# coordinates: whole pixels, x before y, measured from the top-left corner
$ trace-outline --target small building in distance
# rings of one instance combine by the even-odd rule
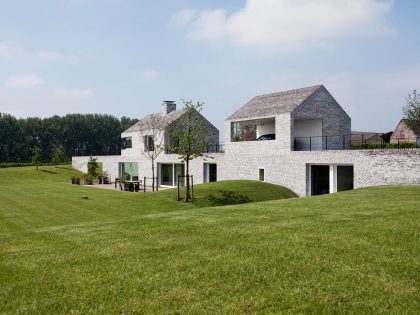
[[[404,142],[409,143],[415,143],[420,144],[420,135],[418,134],[416,135],[411,128],[408,127],[404,119],[401,119],[394,131],[391,137],[390,142],[393,143],[400,143]]]

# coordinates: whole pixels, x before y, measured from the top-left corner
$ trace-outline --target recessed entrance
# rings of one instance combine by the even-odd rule
[[[329,178],[330,166],[328,165],[311,165],[311,195],[317,195],[328,194],[330,191],[330,182]]]
[[[204,163],[204,182],[208,183],[209,182],[216,182],[217,180],[217,164],[213,163]]]
[[[354,165],[344,165],[330,164],[328,165],[309,165],[309,187],[308,191],[310,195],[319,195],[338,192],[354,189]]]
[[[259,168],[259,181],[265,181],[265,169],[261,168],[260,170]]]

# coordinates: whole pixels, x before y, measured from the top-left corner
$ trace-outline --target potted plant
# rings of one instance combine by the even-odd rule
[[[103,172],[102,175],[99,176],[98,179],[99,184],[108,184],[110,183],[108,174],[107,172]]]
[[[103,184],[110,184],[110,182],[108,172],[103,172],[102,176],[103,178]]]
[[[84,177],[84,184],[87,185],[93,185],[93,177],[90,175],[89,174],[85,174]]]
[[[80,178],[75,176],[72,176],[71,179],[71,183],[74,184],[80,185]]]
[[[133,184],[127,181],[131,180],[130,179],[130,175],[128,173],[124,173],[123,178],[122,176],[124,191],[131,191],[130,189]]]

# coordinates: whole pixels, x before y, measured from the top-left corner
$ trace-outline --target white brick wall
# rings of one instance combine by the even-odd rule
[[[285,186],[291,189],[301,196],[308,195],[308,177],[307,164],[350,164],[354,166],[354,188],[381,185],[397,184],[406,185],[420,185],[420,150],[362,150],[324,151],[292,151],[287,153],[268,151],[264,151],[265,147],[270,141],[248,142],[246,147],[232,145],[225,154],[220,153],[211,155],[215,159],[208,159],[208,162],[217,163],[218,180],[248,179],[253,180],[258,180],[258,168],[265,168],[265,181]],[[103,170],[108,172],[112,180],[118,177],[118,162],[139,162],[139,177],[151,177],[151,161],[141,156],[98,156],[98,161],[103,163]],[[194,176],[195,183],[203,183],[204,159],[200,158],[190,162],[190,171]],[[73,157],[72,163],[74,168],[86,172],[89,157]],[[178,157],[173,154],[163,154],[157,158],[157,163],[179,163]]]
[[[224,180],[245,179],[258,180],[258,168],[265,168],[265,181],[288,187],[301,196],[308,195],[309,164],[350,164],[354,166],[354,188],[378,185],[396,184],[413,185],[420,185],[420,149],[403,151],[393,150],[384,151],[378,150],[359,150],[323,151],[293,151],[293,131],[295,118],[318,118],[323,120],[323,136],[343,135],[350,134],[351,124],[350,118],[338,104],[325,88],[302,104],[293,114],[287,113],[270,116],[275,118],[276,140],[266,141],[231,142],[231,121],[225,121],[225,153],[212,154],[213,158],[210,162],[217,163],[217,174],[218,180]],[[151,161],[141,154],[143,144],[138,133],[122,134],[122,136],[132,136],[133,149],[123,150],[122,156],[98,156],[98,161],[103,163],[103,170],[108,172],[112,180],[118,176],[118,162],[139,162],[139,177],[151,177]],[[201,158],[191,161],[190,168],[195,183],[203,183],[205,160]],[[73,157],[73,167],[86,173],[89,157]],[[180,163],[176,155],[163,153],[157,158],[156,163]],[[342,141],[336,146],[342,148]],[[252,117],[248,119],[255,119],[264,117]]]
[[[239,147],[237,153],[231,150],[226,154],[218,167],[218,180],[241,179],[258,180],[258,168],[265,168],[265,181],[285,186],[291,189],[301,196],[308,195],[308,177],[307,164],[350,164],[354,166],[354,188],[381,185],[398,184],[405,185],[420,184],[420,150],[409,150],[405,151],[391,150],[386,151],[374,150],[353,150],[331,151],[293,151],[288,153],[266,154],[255,152],[251,154],[247,151],[241,151]]]

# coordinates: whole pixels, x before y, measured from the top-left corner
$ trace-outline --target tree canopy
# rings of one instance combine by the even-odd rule
[[[109,155],[120,154],[121,146],[121,132],[134,124],[137,120],[126,117],[119,119],[110,115],[88,114],[69,114],[65,116],[54,116],[47,118],[22,118],[18,119],[12,115],[0,113],[0,162],[19,162],[30,163],[32,155],[32,149],[36,146],[40,148],[42,153],[41,159],[44,163],[51,161],[55,148],[61,148],[63,152],[63,157],[68,162],[73,155]]]
[[[183,100],[184,106],[183,108],[185,112],[178,121],[178,122],[167,127],[173,143],[170,147],[171,152],[179,155],[179,159],[185,163],[186,167],[186,197],[185,199],[188,203],[191,199],[190,192],[189,161],[199,157],[207,157],[206,153],[209,147],[215,144],[211,137],[215,135],[209,130],[207,121],[201,117],[200,112],[202,109],[204,103],[200,102],[194,103],[190,100]]]
[[[420,135],[420,95],[416,93],[418,92],[415,90],[410,94],[409,94],[406,100],[406,104],[403,109],[404,117],[404,121],[406,124],[416,135]]]

